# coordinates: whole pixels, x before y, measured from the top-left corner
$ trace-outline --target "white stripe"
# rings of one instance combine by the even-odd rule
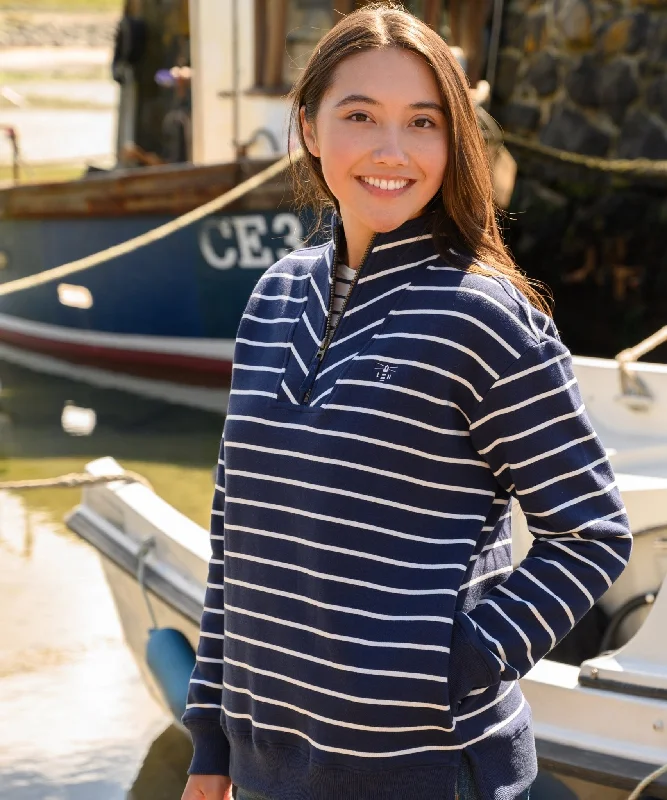
[[[311,283],[325,315],[328,315],[328,310],[325,304],[319,289],[311,273],[310,278],[311,278],[310,283]]]
[[[225,582],[248,589],[294,600],[323,609],[360,616],[371,619],[394,622],[407,622],[424,621],[451,625],[453,621],[451,617],[445,617],[429,615],[393,615],[376,613],[363,609],[332,604],[316,600],[310,597],[286,591],[251,583],[237,579],[227,578]]]
[[[271,392],[256,390],[250,390],[232,389],[230,391],[230,395],[249,395],[262,396],[269,397],[275,399],[277,398],[277,394],[275,392]]]
[[[510,565],[488,572],[460,585],[459,590],[463,590],[496,576],[512,571],[512,566]]]
[[[426,481],[419,478],[404,474],[378,468],[356,462],[322,456],[316,456],[311,453],[268,447],[233,441],[227,441],[226,446],[235,448],[300,459],[313,462],[336,465],[384,476],[429,488],[447,491],[453,491],[494,497],[494,491],[485,489]],[[284,477],[276,480],[283,481]],[[334,491],[333,486],[328,489]]]
[[[327,666],[340,671],[379,676],[431,681],[441,683],[448,683],[445,676],[426,673],[364,668],[333,661],[280,646],[275,643],[268,643],[228,631],[226,636],[230,639],[236,640],[275,652]]]
[[[483,456],[499,444],[517,440],[536,432],[544,429],[559,422],[573,418],[578,416],[585,412],[585,405],[581,404],[577,410],[548,420],[516,434],[499,438],[486,447],[477,451]]]
[[[292,393],[284,380],[281,382],[281,386],[292,404],[298,405],[298,404]]]
[[[281,342],[266,342],[255,340],[251,340],[240,337],[236,337],[236,343],[246,344],[250,346],[272,348],[270,347],[289,348],[291,343]]]
[[[378,733],[401,733],[430,730],[449,732],[453,731],[453,727],[447,728],[440,726],[429,725],[405,727],[387,726],[382,727],[351,723],[323,716],[286,702],[254,694],[248,689],[233,686],[225,681],[224,686],[231,691],[247,695],[255,702],[262,702],[272,705],[287,708],[295,712],[331,725],[355,730],[370,731]]]
[[[218,510],[213,509],[212,511],[211,509],[211,515],[216,516],[224,517],[224,511]]]
[[[546,398],[567,390],[578,382],[574,377],[564,384],[552,389],[533,396],[516,404],[499,409],[474,422],[470,426],[471,430],[478,427],[491,419],[520,409]]]
[[[507,659],[505,651],[502,644],[477,623],[473,621],[474,626],[478,633],[495,645],[500,656],[500,659],[492,650],[488,650],[499,662],[502,667],[511,667]]]
[[[397,706],[397,707],[426,708],[442,711],[447,711],[451,708],[447,705],[412,701],[390,699],[374,698],[352,695],[325,688],[299,680],[293,677],[263,669],[246,663],[238,661],[226,656],[224,662],[251,672],[286,682],[306,689],[315,692],[361,704]]]
[[[456,590],[439,588],[435,589],[406,589],[381,585],[327,573],[320,572],[292,564],[230,551],[226,551],[226,558],[234,558],[290,570],[302,573],[319,579],[367,588],[394,594],[413,596],[422,595],[457,595]]]
[[[301,303],[306,302],[307,298],[306,296],[298,298],[293,297],[288,295],[265,295],[257,293],[251,294],[251,298],[256,298],[262,300],[272,301],[277,300],[284,300],[282,301]]]
[[[516,687],[516,681],[513,681],[503,693],[485,705],[476,710],[464,715],[458,715],[454,717],[455,723],[478,715],[503,701],[507,695]],[[480,694],[488,690],[489,687],[485,687],[477,690],[471,690],[467,696],[472,696]]]
[[[294,281],[308,280],[311,277],[309,272],[302,275],[295,275],[291,273],[275,272],[269,272],[271,273],[266,273],[261,276],[260,280],[274,278],[285,278]],[[292,258],[297,258],[299,257],[291,255]]]
[[[357,284],[360,284],[384,277],[390,274],[407,269],[419,266],[429,261],[435,260],[439,258],[439,254],[435,254],[418,261],[387,269],[372,275],[360,279]]]
[[[469,422],[469,418],[461,408],[456,403],[416,390],[394,384],[384,382],[352,379],[341,379],[336,383],[346,385],[357,385],[383,389],[403,393],[423,399],[438,405],[451,407],[459,411],[465,419]]]
[[[222,684],[215,683],[201,679],[190,678],[190,683],[204,685],[208,687],[218,689],[223,689]]]
[[[530,512],[529,515],[526,511],[526,516],[535,517],[544,517],[552,515],[564,509],[588,499],[606,494],[616,488],[616,481],[613,481],[603,489],[598,491],[588,493],[574,498],[553,508],[543,512]]]
[[[495,306],[519,328],[534,338],[534,333],[519,320],[516,314],[488,293],[480,290],[461,286],[429,286],[431,285],[422,286],[416,285],[409,287],[408,291],[422,291],[453,292],[459,294],[469,294],[480,297]]]
[[[570,357],[570,353],[566,352],[559,355],[539,364],[521,371],[515,374],[498,380],[492,388],[512,382],[535,372],[546,368],[553,364]]]
[[[211,608],[211,607],[204,606],[202,611],[212,614],[224,616],[224,609]]]
[[[515,573],[520,573],[525,576],[558,602],[564,610],[572,626],[575,626],[575,620],[571,610],[569,607],[560,596],[556,594],[548,587],[536,578],[532,573],[521,566],[517,566]]]
[[[353,550],[334,545],[328,545],[288,534],[283,534],[258,528],[228,524],[226,530],[237,530],[243,532],[295,543],[329,552],[333,552],[378,562],[411,569],[434,570],[449,569],[454,568],[451,562],[441,563],[429,563],[404,561],[359,550]],[[449,539],[442,544],[474,544],[474,540],[468,539]]]
[[[206,657],[199,655],[197,655],[195,660],[207,663],[212,663],[223,664],[224,660],[222,659]]]
[[[467,320],[484,331],[498,342],[509,352],[518,359],[521,354],[510,345],[495,331],[474,317],[470,315],[460,312],[451,310],[433,309],[416,309],[414,310],[390,310],[389,315],[428,315],[451,316]]]
[[[538,556],[535,556],[538,560],[556,567],[559,570],[569,578],[582,592],[587,598],[591,606],[594,604],[595,600],[585,586],[561,564],[558,562]]]
[[[465,386],[469,389],[475,398],[479,401],[483,399],[481,394],[479,394],[471,383],[458,375],[454,373],[424,362],[396,358],[384,355],[380,358],[374,355],[361,355],[356,359],[360,361],[363,360],[380,361],[384,363],[409,366],[414,367],[435,373],[451,379]]]
[[[296,348],[293,343],[290,344],[290,348],[297,362],[303,371],[304,375],[308,375],[308,369],[303,361],[300,356]]]
[[[243,370],[261,372],[268,372],[282,374],[285,370],[282,368],[263,366],[248,365],[239,363],[234,363],[234,370]]]
[[[224,634],[219,634],[207,631],[201,630],[200,633],[200,637],[215,639],[220,640],[224,640],[225,637]]]
[[[525,643],[527,650],[526,655],[531,667],[535,665],[532,656],[531,642],[524,632],[503,610],[493,599],[486,597],[480,601],[479,605],[484,604],[491,606],[501,616],[515,629]]]
[[[280,618],[232,605],[227,602],[226,609],[242,616],[247,616],[280,625],[308,632],[321,637],[333,640],[343,641],[370,647],[385,647],[391,649],[402,649],[428,651],[443,653],[450,653],[449,647],[438,645],[433,645],[404,642],[383,641],[371,640],[332,633],[321,629],[294,621]]]
[[[611,587],[613,582],[605,571],[600,567],[597,564],[565,546],[562,542],[552,538],[549,542],[569,555],[582,562],[592,567],[598,571],[606,582],[608,587]]]
[[[335,388],[335,384],[331,387],[315,397],[311,402],[310,405],[312,406],[316,405],[318,401],[322,399],[324,397],[332,393],[333,389]]]
[[[512,545],[512,536],[508,538],[499,540],[485,546],[477,553],[472,555],[469,560],[469,564],[475,561],[485,552],[490,550]],[[507,517],[501,517],[498,521],[505,519]],[[496,526],[488,526],[491,530]]]
[[[444,463],[464,464],[489,469],[489,465],[485,461],[469,459],[448,457],[432,454],[392,442],[385,442],[381,440],[356,434],[339,431],[322,429],[302,424],[278,422],[262,418],[245,415],[229,414],[226,419],[241,420],[267,426],[307,431],[316,434],[344,438],[376,445],[398,451],[406,452],[419,457]]]
[[[551,647],[554,648],[557,642],[557,638],[554,632],[542,615],[531,602],[517,595],[511,591],[503,584],[499,584],[496,588],[498,591],[508,596],[514,600],[528,606],[535,617],[549,635],[551,640]]]
[[[220,494],[225,494],[225,487],[221,486],[217,484],[214,484],[214,487],[215,491],[222,493]]]
[[[568,449],[573,446],[590,440],[596,438],[597,434],[594,430],[592,433],[574,440],[568,441],[564,444],[545,452],[540,452],[535,456],[520,462],[510,464],[506,463],[493,474],[496,478],[505,468],[517,469],[539,461]]]
[[[426,240],[432,238],[432,234],[425,234],[397,241],[375,246],[371,252],[374,253],[393,248],[399,246],[416,242]]]
[[[382,318],[371,323],[343,337],[334,339],[329,346],[329,350],[367,331],[368,330],[381,325],[384,323],[385,318]]]
[[[594,544],[604,549],[624,566],[627,566],[628,561],[615,552],[607,543],[597,539],[588,538],[583,541]],[[569,537],[555,537],[549,540],[552,541],[569,541]]]
[[[401,332],[396,333],[374,334],[373,338],[377,339],[400,338],[423,340],[446,345],[465,353],[470,356],[475,360],[495,379],[499,377],[498,373],[494,370],[474,351],[452,340],[445,338],[431,335]]]
[[[325,369],[318,372],[316,377],[316,381],[320,379],[324,375],[342,364],[354,358],[359,353],[357,351],[334,363]]]
[[[404,289],[410,285],[406,283],[389,290],[376,296],[364,303],[358,305],[353,308],[346,310],[345,314],[346,318],[359,311],[391,295]]]
[[[192,703],[186,705],[186,709],[197,708],[201,708],[205,709],[210,708],[215,708],[220,709],[223,707],[219,704],[202,704]]]
[[[396,421],[403,422],[436,433],[456,436],[469,437],[469,430],[462,430],[446,429],[435,426],[406,417],[376,409],[346,405],[326,403],[322,405],[322,409],[329,409],[347,411],[378,416]]]
[[[314,331],[305,310],[302,316],[306,327],[318,348],[321,346],[321,340],[317,336]]]
[[[556,533],[559,535],[573,535],[575,536],[582,531],[594,525],[599,522],[606,521],[615,517],[626,514],[626,510],[625,507],[609,514],[589,520],[576,528],[566,531],[553,532],[535,527],[530,524],[528,525],[530,532],[548,536]],[[623,537],[614,537],[618,539]],[[630,534],[625,535],[630,537]]]
[[[583,473],[585,472],[589,472],[599,465],[608,461],[607,455],[605,455],[595,461],[589,463],[583,467],[569,472],[560,474],[541,483],[525,489],[516,489],[516,495],[524,495],[532,493],[552,484]]]
[[[442,545],[447,543],[447,539],[423,537],[373,525],[356,520],[321,514],[289,506],[259,501],[248,498],[232,497],[227,496],[226,503],[231,504],[236,503],[242,505],[275,510],[319,520],[372,531],[395,537],[427,544],[435,544]],[[456,519],[484,520],[485,516],[470,514],[452,514],[443,512],[433,515],[445,518]],[[280,478],[274,479],[280,482]]]

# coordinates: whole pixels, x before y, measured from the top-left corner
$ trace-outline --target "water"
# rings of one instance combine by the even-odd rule
[[[188,741],[148,693],[122,637],[122,632],[96,551],[66,530],[61,521],[64,513],[78,502],[79,490],[52,489],[21,493],[0,492],[0,584],[4,588],[0,609],[0,800],[179,800],[191,751]],[[222,425],[222,414],[150,399],[127,392],[31,371],[0,359],[0,480],[48,477],[82,470],[86,462],[102,455],[113,455],[122,465],[145,475],[163,497],[199,523],[206,526],[212,491],[212,477]]]

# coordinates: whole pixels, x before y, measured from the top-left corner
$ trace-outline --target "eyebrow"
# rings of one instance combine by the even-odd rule
[[[338,108],[359,103],[375,106],[381,106],[380,102],[368,96],[360,94],[351,94],[340,100],[334,107]],[[433,110],[445,115],[445,111],[441,104],[429,101],[421,101],[410,104],[409,108],[417,110]]]

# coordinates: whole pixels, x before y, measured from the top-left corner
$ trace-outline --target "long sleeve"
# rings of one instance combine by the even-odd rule
[[[223,673],[224,608],[224,509],[225,487],[224,438],[220,447],[211,515],[210,532],[212,555],[210,559],[196,664],[190,680],[186,708],[182,721],[191,733],[194,747],[194,755],[188,773],[229,775],[229,744],[220,723]]]
[[[630,556],[632,539],[625,510],[610,463],[588,417],[573,373],[570,353],[558,339],[550,337],[526,350],[487,392],[470,424],[471,444],[489,464],[499,484],[521,505],[534,541],[525,559],[507,579],[484,594],[470,613],[457,612],[452,649],[460,699],[479,683],[488,684],[520,678],[553,648],[621,574]],[[470,646],[478,653],[476,662]]]

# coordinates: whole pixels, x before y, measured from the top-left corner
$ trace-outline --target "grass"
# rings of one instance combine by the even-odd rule
[[[121,14],[123,5],[122,0],[0,0],[0,11],[60,12],[65,13],[77,12],[84,13],[114,13]]]

